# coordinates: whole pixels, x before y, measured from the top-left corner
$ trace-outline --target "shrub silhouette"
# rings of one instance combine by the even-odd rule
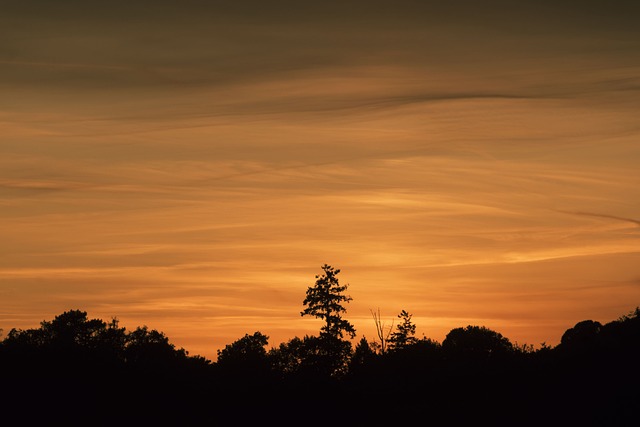
[[[477,361],[484,361],[493,358],[507,355],[513,352],[514,348],[510,340],[499,333],[483,326],[475,326],[469,325],[463,328],[455,328],[448,333],[442,343],[442,349],[449,355],[455,358],[462,358]]]

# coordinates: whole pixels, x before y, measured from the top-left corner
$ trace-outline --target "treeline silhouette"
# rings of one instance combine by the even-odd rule
[[[175,347],[163,333],[140,326],[131,332],[119,326],[117,320],[88,319],[86,311],[70,310],[42,323],[38,329],[11,330],[0,344],[0,359],[6,408],[27,425],[39,419],[58,419],[79,424],[147,425],[156,421],[197,422],[273,420],[281,425],[297,420],[302,424],[341,425],[350,421],[406,421],[411,414],[422,421],[488,421],[493,425],[506,423],[556,425],[560,422],[594,425],[628,425],[638,421],[640,374],[640,308],[632,312],[604,325],[592,320],[582,321],[566,331],[557,347],[517,345],[493,330],[475,325],[453,329],[441,343],[427,338],[417,339],[409,344],[379,353],[363,337],[346,360],[339,361],[342,371],[335,373],[336,361],[323,360],[321,337],[295,338],[267,351],[268,337],[258,332],[246,335],[219,352],[219,359],[214,362]]]
[[[4,417],[10,415],[21,425],[63,423],[67,425],[246,425],[260,422],[278,425],[390,425],[401,424],[438,425],[590,425],[613,426],[637,425],[640,393],[640,307],[607,324],[587,319],[566,330],[557,346],[519,345],[487,327],[471,325],[452,329],[442,342],[424,337],[418,340],[409,312],[401,311],[398,325],[372,342],[363,337],[353,344],[331,328],[333,319],[315,310],[313,300],[326,301],[326,294],[307,294],[305,313],[326,319],[328,325],[316,336],[297,337],[268,349],[268,336],[258,332],[247,334],[219,351],[216,362],[175,347],[164,333],[142,326],[130,331],[119,325],[118,320],[91,319],[84,310],[69,310],[31,330],[11,329],[0,343]],[[316,285],[326,279],[333,280],[339,270],[327,269]],[[350,328],[339,315],[342,327]]]

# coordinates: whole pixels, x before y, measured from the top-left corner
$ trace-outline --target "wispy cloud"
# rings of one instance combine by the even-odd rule
[[[570,211],[558,210],[558,212],[572,215],[592,217],[610,219],[618,221],[626,222],[631,223],[635,225],[640,227],[640,220],[612,215],[597,213],[590,212]]]

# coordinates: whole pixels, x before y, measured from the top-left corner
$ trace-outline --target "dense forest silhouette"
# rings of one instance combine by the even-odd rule
[[[342,426],[411,424],[422,425],[579,425],[616,426],[637,425],[640,406],[640,307],[607,324],[587,319],[566,330],[557,346],[517,345],[497,331],[474,324],[452,329],[442,341],[415,337],[416,326],[406,310],[399,312],[397,326],[385,327],[376,313],[371,311],[379,334],[374,340],[354,340],[356,329],[346,320],[347,286],[338,282],[338,270],[325,264],[314,285],[308,288],[301,315],[317,317],[325,322],[317,335],[296,337],[269,349],[269,337],[256,330],[219,349],[217,361],[190,355],[185,349],[176,347],[163,332],[141,326],[129,331],[116,320],[90,319],[85,311],[74,309],[63,313],[33,329],[11,329],[0,342],[0,364],[2,370],[4,418],[10,417],[23,425],[62,423],[69,425],[240,425],[253,424]]]

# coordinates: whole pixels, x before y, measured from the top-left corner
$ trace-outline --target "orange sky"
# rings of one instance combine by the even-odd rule
[[[419,334],[441,341],[452,328],[475,324],[495,329],[516,343],[556,344],[565,330],[582,320],[611,321],[640,305],[640,31],[636,23],[637,1],[562,3],[542,1],[530,2],[454,2],[338,2],[311,6],[300,2],[136,2],[111,2],[87,7],[86,2],[14,2],[0,19],[0,329],[31,328],[69,309],[83,309],[93,318],[117,317],[128,330],[143,325],[163,331],[178,346],[215,360],[216,350],[256,330],[270,336],[270,346],[320,331],[320,320],[300,317],[305,292],[324,262],[341,269],[340,280],[349,284],[347,314],[359,337],[376,338],[370,310],[379,310],[388,325],[402,309],[412,313]]]

